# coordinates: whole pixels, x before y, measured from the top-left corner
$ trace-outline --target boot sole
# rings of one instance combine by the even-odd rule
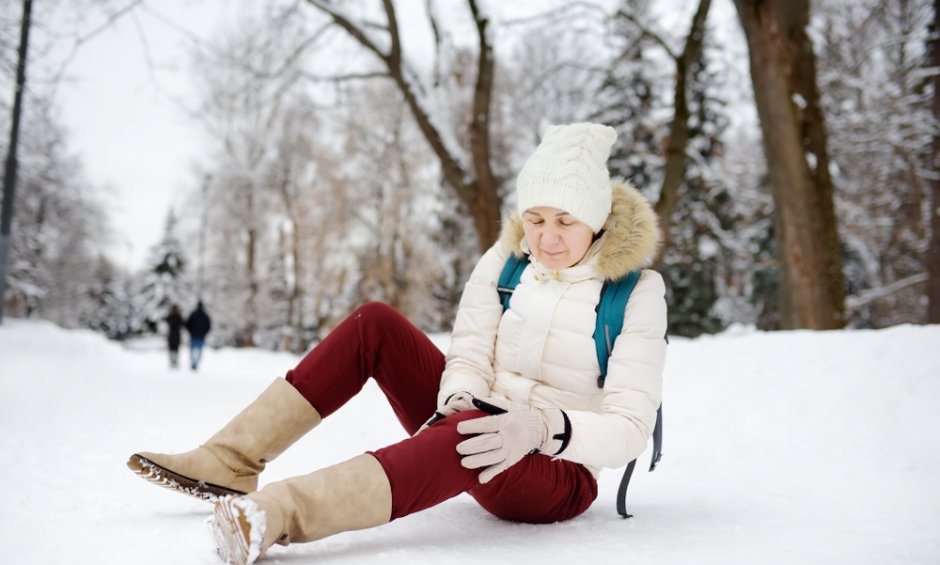
[[[214,502],[219,498],[228,495],[241,496],[247,493],[211,483],[190,478],[170,470],[139,454],[133,454],[127,462],[127,467],[143,478],[157,485],[203,500]]]
[[[212,517],[207,521],[210,531],[216,543],[218,553],[225,563],[236,565],[248,565],[255,562],[260,554],[259,547],[252,547],[251,541],[251,523],[241,508],[236,507],[232,498],[228,497],[216,501]]]

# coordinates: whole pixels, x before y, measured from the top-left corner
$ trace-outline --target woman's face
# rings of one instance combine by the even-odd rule
[[[523,216],[524,232],[530,252],[546,267],[553,270],[558,270],[573,266],[581,260],[593,242],[593,233],[590,227],[562,210],[550,207],[536,207],[526,210]]]

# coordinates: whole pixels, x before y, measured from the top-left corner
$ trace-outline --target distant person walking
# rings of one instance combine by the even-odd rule
[[[183,320],[178,305],[174,304],[170,307],[170,311],[165,320],[168,326],[167,341],[171,368],[178,368],[178,363],[179,348],[181,341],[181,329],[183,325]]]
[[[190,357],[192,370],[197,370],[201,358],[206,336],[211,329],[211,319],[204,309],[203,303],[199,301],[195,309],[188,317],[186,323],[186,327],[190,337]]]

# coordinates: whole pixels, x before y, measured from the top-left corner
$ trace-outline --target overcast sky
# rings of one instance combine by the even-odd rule
[[[199,97],[192,87],[190,64],[193,42],[186,34],[206,38],[237,17],[240,2],[221,2],[214,0],[159,0],[122,17],[104,31],[82,44],[66,68],[66,79],[58,89],[56,100],[62,123],[69,131],[69,146],[79,157],[90,182],[104,188],[114,236],[110,252],[119,263],[130,268],[141,267],[148,248],[160,239],[168,209],[182,205],[186,191],[200,182],[191,165],[204,154],[206,143],[200,126],[188,117],[184,108],[195,104]],[[85,30],[96,28],[91,20],[82,25]],[[102,22],[103,14],[96,14],[94,22]]]
[[[67,60],[66,79],[57,90],[56,102],[60,120],[69,132],[69,148],[78,156],[90,183],[103,188],[113,231],[110,254],[120,264],[134,270],[144,265],[148,249],[160,240],[169,208],[181,209],[188,193],[203,182],[193,165],[204,158],[210,144],[201,125],[186,113],[200,102],[201,94],[193,88],[192,51],[208,44],[265,6],[255,0],[153,0],[141,3],[88,40],[69,58],[73,41],[59,41],[55,60]],[[108,17],[100,10],[85,10],[77,23],[75,12],[87,4],[62,1],[55,5],[52,33],[85,35],[99,27]],[[108,6],[112,12],[130,4],[134,0],[119,0]],[[403,12],[423,6],[423,2],[407,6]]]

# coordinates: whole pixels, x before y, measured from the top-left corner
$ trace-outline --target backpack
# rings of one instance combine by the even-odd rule
[[[597,309],[597,319],[594,337],[600,372],[597,383],[599,388],[603,388],[606,377],[609,359],[613,346],[613,342],[622,330],[624,313],[630,295],[640,276],[640,270],[634,270],[618,280],[605,282],[601,291],[601,295]],[[522,273],[529,264],[528,255],[521,258],[512,253],[503,268],[497,285],[497,289],[504,312],[508,309],[512,295],[521,278]],[[635,467],[636,458],[627,465],[620,483],[617,496],[617,513],[625,519],[633,516],[627,513],[625,504],[627,489]],[[657,417],[652,436],[653,442],[653,451],[649,471],[653,471],[662,456],[662,405],[657,409]]]

